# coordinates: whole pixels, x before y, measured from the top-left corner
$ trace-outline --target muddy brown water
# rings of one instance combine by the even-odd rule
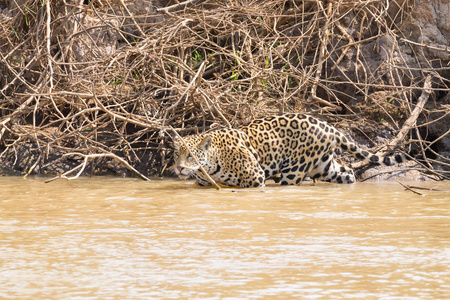
[[[397,183],[358,183],[351,185],[323,184],[288,187],[270,186],[263,189],[235,193],[230,190],[217,191],[212,188],[198,188],[193,182],[170,179],[146,181],[107,177],[82,178],[72,181],[61,180],[45,184],[43,178],[0,177],[0,299],[184,299],[188,298],[239,299],[450,299],[450,192],[424,191],[424,197],[406,191]],[[414,183],[421,186],[450,190],[450,183]]]

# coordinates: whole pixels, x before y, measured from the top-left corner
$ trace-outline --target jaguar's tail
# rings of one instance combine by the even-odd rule
[[[375,154],[369,152],[361,148],[353,142],[348,140],[344,135],[340,134],[341,135],[336,135],[336,140],[337,144],[341,149],[350,153],[355,157],[361,160],[371,163],[379,165],[389,166],[400,163],[406,161],[406,157],[402,154],[397,154],[382,156]]]

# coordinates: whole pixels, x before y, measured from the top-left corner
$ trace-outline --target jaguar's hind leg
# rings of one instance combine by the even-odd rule
[[[352,169],[349,168],[340,164],[333,158],[333,154],[328,153],[323,155],[319,161],[311,171],[308,176],[314,180],[318,180],[330,182],[343,183],[355,183],[355,177]]]
[[[311,168],[311,162],[307,162],[309,163],[305,163],[298,165],[293,163],[294,167],[289,167],[282,170],[281,171],[281,185],[300,185],[303,180],[307,177],[307,175]]]
[[[306,173],[304,172],[297,173],[291,172],[287,173],[282,173],[280,183],[281,181],[281,185],[300,185],[306,176]]]
[[[333,159],[331,163],[332,163],[333,167],[332,166],[333,171],[329,172],[326,176],[322,175],[319,180],[328,181],[326,182],[346,183],[350,184],[355,182],[355,176],[353,170],[347,167],[340,164],[335,160]]]

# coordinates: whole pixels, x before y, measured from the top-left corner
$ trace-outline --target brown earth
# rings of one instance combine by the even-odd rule
[[[94,174],[117,174],[128,177],[131,173],[149,175],[171,174],[166,171],[171,164],[171,142],[172,128],[183,135],[210,129],[210,125],[237,126],[258,116],[284,112],[306,112],[321,117],[346,132],[365,147],[374,151],[390,144],[408,153],[417,160],[406,167],[418,173],[412,177],[448,179],[450,170],[449,98],[450,58],[450,4],[449,0],[411,1],[291,1],[285,0],[263,1],[185,1],[128,0],[84,1],[59,0],[49,3],[30,0],[0,1],[0,74],[0,173],[20,175],[33,174],[57,175]],[[414,111],[423,92],[427,76],[431,79],[431,88],[416,116]],[[362,178],[373,176],[363,171]]]

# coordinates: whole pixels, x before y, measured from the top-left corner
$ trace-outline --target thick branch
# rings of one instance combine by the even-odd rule
[[[421,112],[431,93],[431,75],[428,75],[425,80],[422,93],[418,100],[417,104],[410,116],[405,122],[397,135],[388,145],[391,146],[396,146],[403,141],[406,135],[409,131],[411,129],[415,126],[417,119]]]

